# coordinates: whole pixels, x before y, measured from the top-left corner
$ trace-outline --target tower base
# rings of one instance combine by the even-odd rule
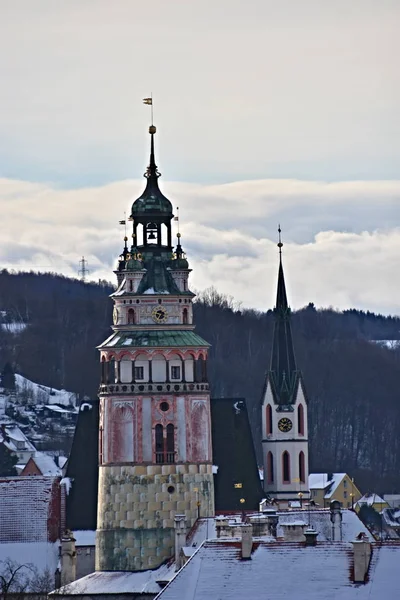
[[[214,515],[213,478],[211,464],[174,464],[172,465],[126,466],[100,466],[99,473],[98,526],[96,538],[96,570],[138,571],[157,568],[166,559],[174,555],[174,514],[184,514],[189,529],[194,523],[198,516],[209,517]]]

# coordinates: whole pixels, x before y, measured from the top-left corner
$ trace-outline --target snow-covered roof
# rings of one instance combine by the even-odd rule
[[[372,493],[370,494],[366,494],[359,499],[357,503],[359,506],[366,505],[371,506],[375,504],[387,504],[385,500],[377,494],[376,493]]]
[[[59,496],[58,479],[53,477],[43,477],[39,476],[33,477],[22,476],[14,477],[0,478],[0,544],[15,542],[42,542],[53,541],[57,538],[59,526],[57,518],[57,511]]]
[[[31,452],[35,452],[36,450],[35,446],[32,444],[18,426],[11,424],[7,425],[4,425],[4,428],[0,428],[0,443],[4,443],[4,444],[10,451],[15,452],[27,451]],[[25,445],[20,446],[22,442]]]
[[[320,542],[332,540],[332,524],[330,518],[330,509],[318,509],[306,510],[304,509],[300,511],[286,511],[278,514],[279,519],[278,523],[277,532],[277,537],[283,537],[284,533],[281,526],[285,524],[293,524],[302,521],[309,525],[319,533],[318,538]],[[354,511],[347,509],[342,509],[342,541],[350,542],[355,539],[358,534],[363,532],[371,542],[373,537]]]
[[[250,561],[241,561],[240,544],[234,541],[220,540],[206,542],[198,549],[174,578],[157,596],[157,600],[239,600],[250,598],[263,598],[263,600],[297,600],[301,599],[314,600],[397,600],[400,596],[400,579],[397,572],[400,559],[400,545],[374,548],[368,581],[365,585],[353,584],[352,579],[352,546],[348,543],[320,543],[313,547],[307,547],[303,544],[257,542]]]
[[[76,546],[95,546],[96,531],[88,530],[77,530],[73,532],[73,536],[76,541]]]
[[[68,596],[81,595],[89,596],[99,594],[113,594],[113,596],[119,594],[157,594],[162,587],[156,581],[170,581],[175,574],[175,564],[163,565],[155,570],[141,571],[137,572],[111,571],[97,571],[71,583],[63,588],[63,594]]]
[[[46,454],[41,452],[37,452],[30,460],[34,461],[37,467],[43,476],[52,476],[57,477],[61,476],[61,469],[57,465],[52,457]]]
[[[346,475],[346,473],[318,473],[314,474],[309,474],[309,489],[325,489],[326,491],[325,496],[326,500],[332,498],[336,489]]]

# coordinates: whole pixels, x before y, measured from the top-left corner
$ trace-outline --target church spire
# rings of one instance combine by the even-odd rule
[[[279,225],[279,240],[278,244],[279,252],[279,264],[276,306],[274,311],[275,315],[275,320],[270,371],[270,377],[274,392],[276,402],[282,405],[288,405],[292,403],[298,376],[293,345],[291,326],[291,316],[290,309],[288,305],[282,260],[282,250],[283,244],[281,240],[281,230]]]

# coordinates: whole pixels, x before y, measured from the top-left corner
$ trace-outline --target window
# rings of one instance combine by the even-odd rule
[[[347,491],[344,491],[343,494],[344,498],[347,498]]]
[[[128,324],[135,324],[135,312],[132,308],[128,310]]]
[[[269,483],[273,483],[274,481],[274,473],[273,456],[271,452],[268,452],[267,457],[267,482]]]
[[[266,431],[267,435],[269,435],[273,433],[272,420],[272,409],[270,404],[268,404],[266,408]]]
[[[346,488],[347,488],[347,481],[345,478],[343,482],[343,487]]]
[[[288,452],[284,450],[282,457],[282,478],[284,483],[290,483],[290,457]]]
[[[165,463],[166,461],[169,465],[170,464],[175,462],[174,441],[174,425],[172,424],[168,424],[166,430],[167,434],[166,445],[166,457]]]
[[[182,320],[183,324],[188,324],[188,312],[187,308],[184,308],[183,311],[182,316]]]
[[[166,428],[166,440],[164,437],[164,427],[160,424],[155,425],[155,444],[156,464],[171,464],[175,462],[175,449],[174,428],[174,424],[168,424]]]
[[[164,444],[163,431],[163,427],[160,423],[155,426],[155,447],[156,459],[156,463],[159,464],[164,462]]]
[[[171,380],[179,380],[181,377],[181,370],[180,366],[172,366],[171,369]]]
[[[305,457],[303,452],[301,451],[299,454],[299,478],[301,483],[305,483]]]
[[[302,404],[299,404],[298,409],[298,434],[300,435],[304,435],[304,409]]]
[[[144,379],[144,367],[140,366],[141,367],[135,367],[134,370],[135,381],[145,380]]]

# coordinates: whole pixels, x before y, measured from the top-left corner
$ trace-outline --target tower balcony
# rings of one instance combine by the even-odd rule
[[[99,388],[99,395],[119,395],[133,394],[137,395],[150,394],[164,394],[195,393],[201,392],[205,393],[209,393],[209,384],[206,382],[190,382],[168,383],[150,383],[123,383],[101,384]]]

